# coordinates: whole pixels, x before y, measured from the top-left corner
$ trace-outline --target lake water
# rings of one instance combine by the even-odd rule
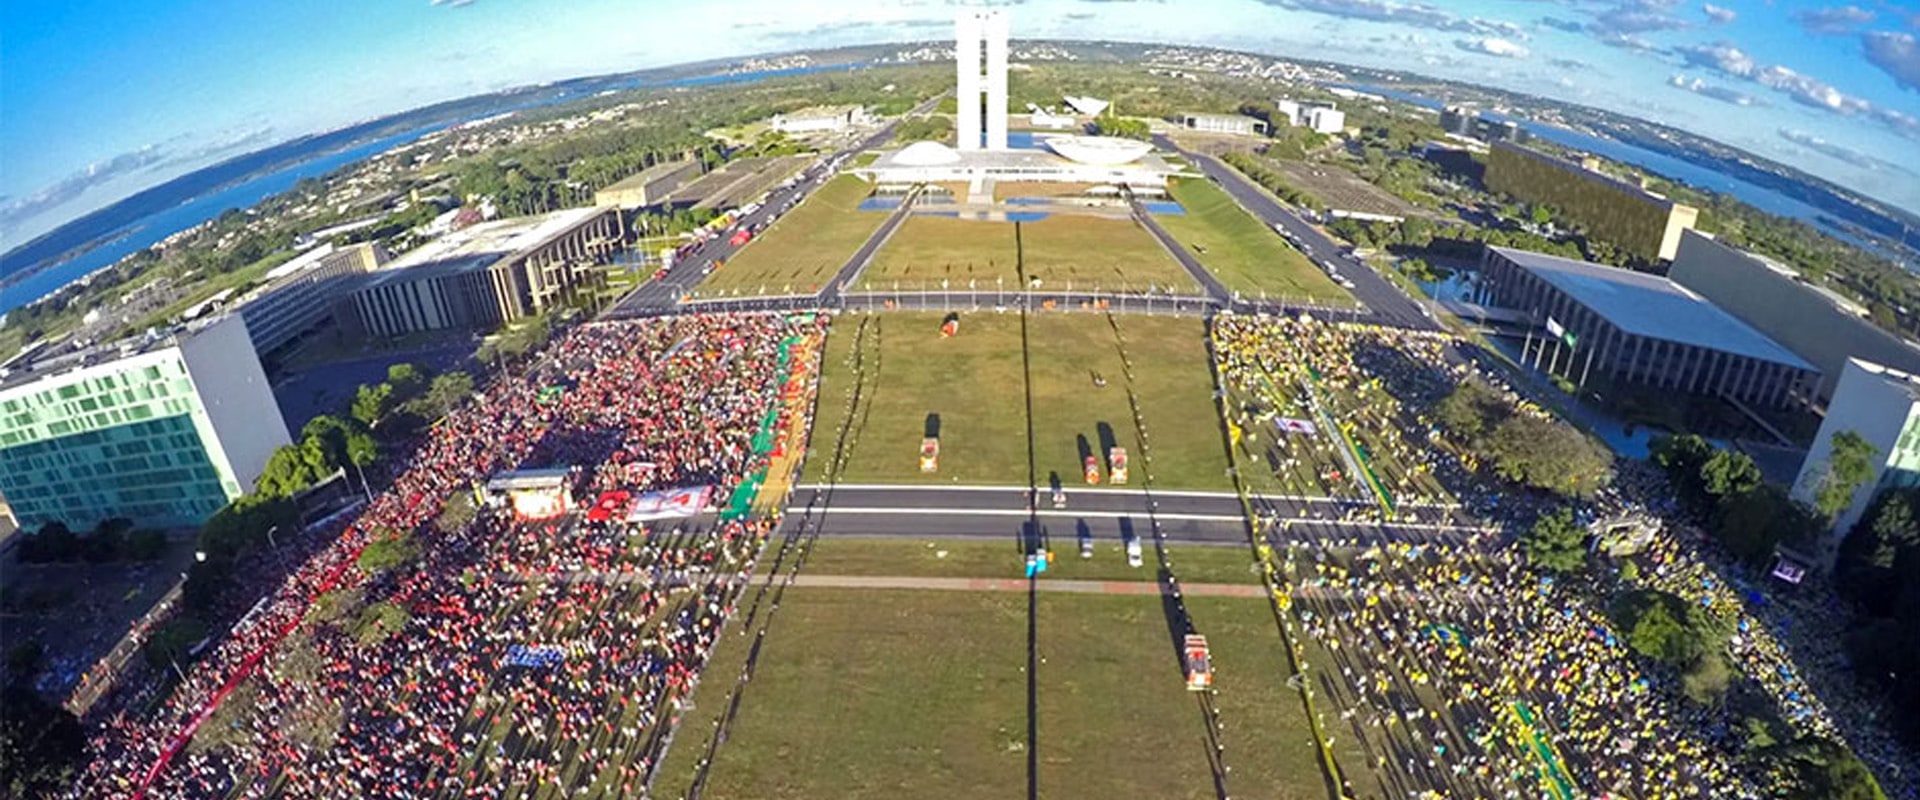
[[[172,207],[115,229],[91,232],[90,239],[112,239],[73,258],[52,266],[0,288],[0,313],[22,306],[182,231],[216,218],[229,209],[246,209],[275,194],[289,190],[302,179],[320,176],[459,123],[448,123],[428,126],[362,143],[345,149],[312,153],[303,160],[277,170],[250,177],[214,191],[183,197]],[[605,84],[612,89],[714,85],[820,72],[849,70],[865,65],[848,64],[705,76],[660,82],[635,79]],[[511,111],[523,111],[581,99],[585,94],[575,93],[502,107],[474,116],[473,120]]]
[[[67,261],[54,265],[0,289],[0,313],[26,304],[177,233],[215,218],[229,209],[250,207],[273,195],[288,190],[304,178],[322,176],[354,162],[417,139],[442,127],[437,126],[399,134],[314,158],[184,202],[172,208],[146,217],[113,233],[118,238]]]
[[[1559,145],[1592,153],[1619,162],[1639,167],[1691,186],[1726,194],[1770,213],[1807,222],[1830,234],[1856,244],[1865,244],[1847,232],[1824,221],[1825,212],[1805,202],[1778,192],[1663,153],[1553,125],[1486,112],[1485,116],[1498,120],[1516,122],[1533,135]],[[1442,102],[1420,95],[1376,86],[1355,85],[1350,88],[1437,110],[1444,108]]]

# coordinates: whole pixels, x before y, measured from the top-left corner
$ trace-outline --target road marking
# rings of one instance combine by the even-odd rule
[[[793,576],[793,585],[800,587],[822,588],[1010,592],[1040,591],[1114,595],[1144,595],[1173,594],[1174,588],[1156,581],[1138,580],[1037,579],[1031,582],[1022,578],[983,578],[832,575],[803,573]],[[1258,598],[1265,597],[1268,591],[1259,584],[1183,583],[1178,587],[1181,594],[1195,596]],[[755,579],[771,583],[774,576],[770,574]]]
[[[793,489],[818,492],[833,489],[868,491],[995,492],[1026,493],[1028,487],[1016,485],[923,485],[901,484],[860,484],[848,483],[832,484],[809,483],[795,485]],[[1302,503],[1322,503],[1369,506],[1365,501],[1316,496],[1253,493],[1248,496],[1255,501],[1280,501]],[[1149,493],[1155,496],[1238,500],[1238,494],[1231,492],[1191,490],[1155,490]],[[1063,487],[1071,496],[1076,494],[1145,496],[1150,492],[1144,489],[1126,489],[1107,487]],[[1408,508],[1460,508],[1459,504],[1411,503],[1400,504]]]
[[[1152,513],[1145,511],[1076,511],[1047,509],[1033,512],[1019,509],[912,508],[839,507],[835,506],[820,512],[825,516],[845,514],[881,516],[888,515],[1017,517],[1036,516],[1054,518],[1139,519],[1153,518],[1166,521],[1223,522],[1242,523],[1245,517],[1239,515],[1194,514],[1186,513]],[[791,506],[785,511],[789,515],[805,515],[809,510],[804,506]]]
[[[1017,485],[913,485],[891,484],[823,484],[815,483],[798,485],[795,489],[821,491],[836,489],[863,491],[1004,492],[1025,493],[1029,487]],[[1140,489],[1077,487],[1062,486],[1069,494],[1142,495],[1148,494],[1148,490]],[[1231,492],[1207,491],[1174,491],[1151,489],[1153,495],[1171,497],[1187,497],[1237,499],[1238,495]]]

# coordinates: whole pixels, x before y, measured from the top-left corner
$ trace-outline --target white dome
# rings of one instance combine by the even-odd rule
[[[1114,137],[1092,136],[1054,136],[1045,138],[1045,144],[1058,155],[1080,163],[1095,165],[1116,165],[1134,162],[1148,154],[1153,146],[1148,142]]]
[[[896,165],[919,167],[953,165],[961,160],[959,153],[951,147],[935,141],[922,141],[907,146],[894,155],[892,160]]]

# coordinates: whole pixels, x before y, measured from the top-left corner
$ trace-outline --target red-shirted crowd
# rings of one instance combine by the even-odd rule
[[[583,499],[607,489],[642,491],[710,484],[720,508],[765,458],[752,439],[780,398],[779,353],[782,340],[822,335],[826,320],[768,315],[708,315],[582,326],[568,333],[526,375],[498,379],[436,426],[391,483],[341,535],[317,548],[270,597],[209,649],[167,700],[146,714],[123,710],[95,726],[90,760],[71,797],[491,797],[537,785],[577,792],[638,795],[659,755],[670,720],[697,676],[773,522],[769,519],[650,523],[517,520],[506,506],[484,506],[472,523],[446,531],[433,524],[449,499],[500,471],[549,466],[582,466],[575,489]],[[389,603],[407,612],[398,630],[317,622],[314,602],[329,591],[363,604]],[[356,561],[369,542],[392,531],[411,532],[422,552],[416,562],[370,575]],[[221,747],[185,747],[209,718],[233,727]],[[244,684],[246,704],[212,715],[220,700]]]

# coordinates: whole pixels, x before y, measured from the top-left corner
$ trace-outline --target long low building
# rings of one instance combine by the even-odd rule
[[[1613,384],[1728,398],[1756,406],[1779,408],[1808,403],[1821,374],[1812,364],[1679,284],[1660,276],[1526,251],[1494,247],[1487,249],[1481,265],[1481,294],[1489,304],[1519,312],[1544,327],[1555,352],[1552,364],[1561,376],[1584,385],[1595,378]]]
[[[493,327],[547,310],[570,290],[596,281],[596,267],[607,262],[624,244],[619,210],[612,208],[583,208],[479,224],[447,235],[402,256],[371,276],[351,296],[352,316],[364,333],[376,336],[396,336],[420,331]]]
[[[599,206],[615,206],[628,209],[661,204],[677,189],[700,175],[700,162],[688,159],[657,164],[597,191],[595,195],[595,204]]]
[[[1678,251],[1681,231],[1692,228],[1698,218],[1698,210],[1599,171],[1595,161],[1573,162],[1503,141],[1494,141],[1489,151],[1484,179],[1487,188],[1527,202],[1554,206],[1568,220],[1585,227],[1595,235],[1647,261],[1671,261]]]
[[[238,312],[245,320],[255,351],[263,356],[281,349],[303,334],[325,323],[342,298],[355,287],[359,276],[377,269],[391,258],[386,249],[375,243],[367,242],[336,249],[332,244],[322,245],[266,274],[267,283],[236,302]]]
[[[867,167],[853,170],[882,186],[986,180],[1013,182],[1059,182],[1121,185],[1157,188],[1165,186],[1169,178],[1182,172],[1155,154],[1150,143],[1111,137],[1042,134],[1034,138],[1045,149],[959,150],[938,142],[922,141],[886,154]]]
[[[1686,231],[1669,275],[1673,280],[1704,297],[1784,345],[1819,368],[1824,375],[1814,394],[1821,403],[1832,397],[1849,358],[1858,358],[1909,374],[1920,374],[1920,347],[1871,321],[1865,308],[1807,280],[1795,270],[1773,260],[1730,246],[1698,231]]]

